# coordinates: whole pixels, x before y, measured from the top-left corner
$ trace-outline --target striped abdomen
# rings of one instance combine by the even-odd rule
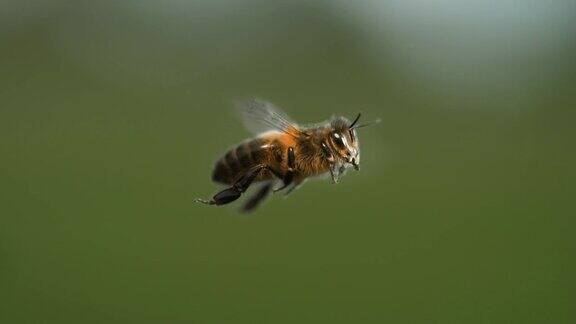
[[[261,138],[257,138],[245,142],[230,150],[220,159],[216,163],[212,176],[213,181],[225,184],[231,184],[240,176],[252,167],[261,164],[266,163],[269,155],[269,145],[267,145],[267,141]],[[260,179],[264,178],[264,174],[261,178]]]

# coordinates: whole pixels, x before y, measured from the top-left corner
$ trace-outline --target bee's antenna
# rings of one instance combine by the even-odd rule
[[[351,124],[349,127],[351,129],[353,129],[355,125],[359,120],[360,119],[362,114],[360,113],[359,113],[356,118]]]
[[[356,129],[365,127],[370,126],[377,124],[381,122],[381,119],[376,119],[376,120],[366,123],[351,127],[350,129]]]

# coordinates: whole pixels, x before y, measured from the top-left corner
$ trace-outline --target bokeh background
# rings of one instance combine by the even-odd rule
[[[0,323],[576,323],[575,149],[576,95],[576,4],[573,0],[521,1],[392,0],[388,1],[140,0],[112,1],[2,0],[0,8]],[[219,188],[209,181],[213,162],[230,146],[249,136],[231,112],[231,100],[255,96],[265,98],[282,107],[297,121],[317,122],[336,114],[351,116],[362,110],[367,119],[382,118],[380,126],[361,130],[363,170],[348,174],[339,185],[314,180],[288,198],[274,197],[254,215],[237,214],[238,203],[228,208],[210,208],[193,203],[193,198],[210,196]]]

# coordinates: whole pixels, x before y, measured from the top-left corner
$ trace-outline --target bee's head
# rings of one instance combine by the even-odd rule
[[[330,145],[336,156],[345,163],[352,165],[357,170],[359,170],[360,157],[359,142],[355,127],[361,115],[359,113],[357,117],[352,123],[347,119],[343,117],[337,117],[332,120],[330,126],[330,140],[329,138]]]
[[[333,154],[346,164],[352,165],[357,170],[359,170],[360,160],[360,153],[359,142],[357,133],[357,129],[375,124],[380,122],[379,119],[372,122],[362,124],[358,124],[361,114],[359,113],[352,123],[344,117],[337,117],[332,120],[330,126],[330,145],[335,154]]]

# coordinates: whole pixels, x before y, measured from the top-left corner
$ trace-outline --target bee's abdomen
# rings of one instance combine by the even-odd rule
[[[227,152],[222,158],[218,160],[212,175],[212,179],[213,181],[225,184],[232,184],[239,176],[252,167],[257,165],[263,163],[266,157],[265,146],[264,148],[265,141],[261,139],[255,139],[243,143]]]

